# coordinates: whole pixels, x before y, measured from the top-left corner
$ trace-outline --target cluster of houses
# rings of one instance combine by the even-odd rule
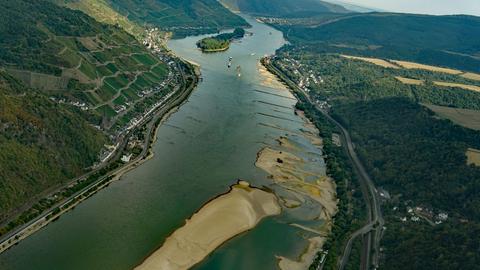
[[[66,104],[74,106],[79,108],[84,111],[89,110],[90,108],[86,103],[78,101],[68,101],[64,98],[58,99],[55,97],[50,97],[50,101],[51,100],[60,104]]]
[[[282,59],[277,59],[276,63],[284,70],[288,70],[295,76],[294,81],[295,79],[297,84],[304,92],[309,92],[311,91],[310,87],[314,85],[319,85],[324,83],[324,79],[319,75],[315,74],[314,70],[304,70],[303,65],[297,60],[290,58],[286,57]]]
[[[406,222],[409,220],[413,222],[418,222],[422,219],[426,220],[426,221],[432,225],[438,225],[448,220],[449,216],[448,217],[448,213],[440,211],[441,212],[436,213],[432,210],[424,207],[418,206],[414,207],[408,207],[406,208],[407,216],[400,217],[401,222]],[[396,208],[393,209],[396,210]]]

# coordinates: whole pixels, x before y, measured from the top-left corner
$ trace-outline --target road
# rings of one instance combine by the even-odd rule
[[[193,80],[192,84],[186,85],[186,76],[181,66],[179,68],[182,80],[184,86],[179,94],[174,95],[161,107],[154,113],[152,117],[146,119],[137,126],[139,127],[147,125],[147,136],[145,137],[143,150],[137,158],[129,163],[106,174],[73,195],[59,202],[30,221],[4,235],[0,239],[0,253],[42,228],[56,218],[47,219],[40,227],[38,224],[57,209],[68,208],[59,213],[61,214],[74,207],[76,201],[78,204],[86,198],[79,200],[79,198],[93,188],[97,187],[100,189],[107,185],[101,182],[112,176],[120,175],[137,166],[145,159],[149,152],[157,121],[174,108],[178,106],[187,99],[191,92],[198,82],[197,76],[192,76]],[[72,183],[78,180],[87,178],[113,162],[119,159],[128,140],[129,132],[119,139],[119,146],[117,151],[110,159],[91,171],[70,181],[68,184],[55,191],[55,193],[63,189]],[[69,207],[67,207],[70,203],[75,203]]]
[[[374,230],[374,235],[368,235],[367,242],[364,246],[369,250],[364,250],[365,257],[362,264],[361,269],[370,269],[370,265],[373,264],[376,268],[378,265],[380,239],[384,225],[384,221],[381,209],[379,197],[374,184],[357,155],[349,133],[343,126],[334,119],[324,110],[317,107],[317,109],[322,112],[325,116],[341,130],[344,141],[344,145],[346,145],[348,155],[352,161],[361,183],[363,185],[369,190],[365,197],[366,203],[369,210],[369,223],[359,230],[353,233],[349,239],[339,262],[339,268],[337,269],[343,270],[349,258],[353,241],[360,235],[369,234]],[[372,247],[372,240],[373,242],[373,252],[370,252]],[[373,260],[370,259],[370,254],[372,254]]]
[[[380,242],[385,222],[383,216],[381,209],[379,196],[376,188],[374,184],[355,151],[354,145],[351,139],[349,132],[337,121],[330,116],[328,112],[319,106],[315,105],[316,109],[324,115],[328,120],[339,128],[342,134],[343,140],[343,144],[358,176],[362,189],[368,212],[368,218],[369,222],[363,227],[353,233],[349,238],[345,246],[344,251],[338,263],[338,269],[343,270],[347,263],[349,258],[354,240],[360,236],[366,236],[363,247],[362,256],[362,263],[360,268],[365,270],[370,269],[372,264],[377,269],[379,261]],[[307,93],[275,67],[271,64],[267,64],[270,69],[274,71],[295,93],[304,96],[311,104],[315,104]]]

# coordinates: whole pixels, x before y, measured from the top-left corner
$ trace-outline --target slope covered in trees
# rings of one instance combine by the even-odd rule
[[[225,5],[233,9],[248,13],[265,16],[281,16],[304,15],[310,15],[318,13],[329,13],[333,12],[338,13],[346,13],[349,11],[339,5],[329,3],[324,1],[316,0],[299,0],[295,1],[283,0],[221,0]]]
[[[248,23],[242,18],[232,13],[215,0],[150,0],[146,1],[140,0],[108,0],[112,7],[120,13],[124,15],[129,19],[142,25],[147,24],[153,25],[167,31],[173,31],[176,37],[194,34],[200,34],[217,32],[222,29],[244,26],[248,26]]]
[[[46,1],[9,1],[0,2],[0,14],[5,21],[0,28],[0,65],[15,77],[21,80],[30,87],[40,89],[57,101],[68,103],[81,107],[86,111],[92,124],[99,125],[106,129],[113,127],[119,128],[129,122],[133,116],[123,117],[124,113],[131,110],[144,99],[144,93],[167,79],[169,68],[164,61],[148,50],[133,37],[122,29],[116,26],[99,23],[82,12],[61,7]]]
[[[480,148],[480,133],[455,125],[449,121],[436,118],[433,112],[406,99],[389,98],[336,107],[333,112],[351,132],[357,151],[377,185],[389,191],[392,199],[386,202],[383,207],[387,220],[387,229],[383,240],[385,260],[381,268],[390,269],[477,269],[479,260],[480,200],[477,192],[480,188],[480,168],[467,165],[465,153],[469,147]],[[441,213],[448,214],[447,220],[441,219]],[[407,210],[415,209],[413,213]]]
[[[474,37],[480,36],[480,18],[469,16],[434,16],[384,13],[372,13],[370,14],[354,14],[346,15],[327,20],[316,18],[319,22],[315,26],[310,20],[307,28],[304,24],[287,24],[277,26],[288,35],[289,40],[298,44],[314,43],[318,51],[339,52],[358,55],[383,57],[393,59],[402,59],[429,64],[451,67],[463,70],[480,71],[480,39]]]
[[[350,131],[357,152],[375,183],[378,190],[382,189],[388,192],[388,196],[382,197],[382,207],[386,228],[380,244],[381,250],[380,268],[391,269],[478,269],[478,261],[480,218],[478,192],[480,185],[480,168],[467,163],[466,149],[480,147],[480,132],[461,127],[448,120],[443,120],[421,104],[427,104],[479,110],[480,92],[456,87],[444,87],[436,82],[453,82],[463,85],[479,86],[480,82],[474,77],[465,75],[465,71],[479,72],[479,39],[471,38],[479,34],[480,18],[465,16],[434,16],[376,13],[368,14],[330,15],[266,21],[281,29],[292,44],[279,50],[271,62],[327,110]],[[462,70],[450,73],[440,69],[405,68],[388,59],[406,60]],[[343,233],[333,236],[337,239],[348,231],[339,224],[335,228]],[[335,265],[326,263],[325,269],[336,269]],[[352,55],[382,58],[378,59],[351,57]],[[326,260],[331,261],[335,254],[329,253]],[[356,252],[351,259],[361,255]]]
[[[83,172],[83,169],[90,166],[97,161],[100,150],[107,141],[106,136],[91,125],[85,120],[80,110],[72,107],[55,103],[36,90],[27,88],[4,71],[0,71],[0,168],[0,220],[8,212],[50,187],[61,183]]]
[[[174,85],[180,85],[172,70],[172,65],[167,65],[165,61],[174,61],[160,51],[155,54],[118,26],[99,23],[82,12],[59,6],[50,1],[6,0],[0,2],[0,38],[0,150],[0,221],[13,209],[33,200],[41,193],[85,172],[85,168],[89,167],[100,160],[101,154],[107,152],[106,148],[132,119],[141,115],[151,106],[174,89]]]

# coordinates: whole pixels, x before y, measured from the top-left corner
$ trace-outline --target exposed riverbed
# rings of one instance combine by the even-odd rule
[[[317,247],[329,227],[325,220],[334,210],[334,184],[325,176],[325,168],[316,131],[300,116],[295,114],[294,106],[296,101],[286,89],[259,68],[259,58],[266,54],[271,54],[284,43],[281,32],[249,19],[254,35],[232,43],[228,51],[214,54],[202,54],[194,45],[202,36],[170,41],[169,46],[177,55],[201,65],[203,80],[187,102],[158,129],[156,142],[153,146],[154,157],[56,221],[0,256],[0,269],[5,270],[62,270],[107,269],[130,270],[161,246],[166,239],[209,200],[228,191],[230,186],[242,178],[259,187],[264,186],[276,192],[283,209],[281,215],[265,218],[254,228],[228,241],[193,269],[277,269],[280,257],[283,265],[299,266],[294,261],[301,258],[310,259],[311,254],[304,254],[308,246]],[[284,151],[295,157],[293,161],[263,167],[256,163],[258,154],[263,150],[278,158],[275,154]],[[286,173],[298,177],[297,182],[283,182],[275,178],[276,170],[271,168],[281,164],[290,165]],[[233,57],[233,68],[227,69],[228,57]],[[241,66],[241,77],[237,75],[237,66]],[[298,184],[298,179],[305,181],[308,185]],[[329,202],[321,202],[327,197]]]

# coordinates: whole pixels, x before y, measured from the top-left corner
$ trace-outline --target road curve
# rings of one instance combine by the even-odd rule
[[[330,116],[328,112],[316,105],[315,108],[340,129],[344,141],[344,145],[359,177],[362,187],[362,192],[364,192],[364,196],[369,214],[369,222],[363,227],[353,233],[348,240],[341,258],[338,263],[338,269],[343,270],[348,261],[353,243],[356,238],[361,235],[370,234],[372,230],[376,231],[374,235],[368,235],[366,244],[365,244],[363,253],[365,257],[362,261],[361,269],[369,269],[372,264],[377,269],[380,249],[380,240],[382,235],[385,222],[381,211],[380,202],[377,191],[374,184],[356,153],[349,133],[341,124]],[[273,65],[268,60],[261,61],[278,76],[297,94],[304,96],[311,104],[316,104],[311,100],[310,96]],[[370,256],[373,252],[373,263],[371,263]],[[372,253],[372,240],[374,245]],[[365,188],[367,189],[365,193]]]

